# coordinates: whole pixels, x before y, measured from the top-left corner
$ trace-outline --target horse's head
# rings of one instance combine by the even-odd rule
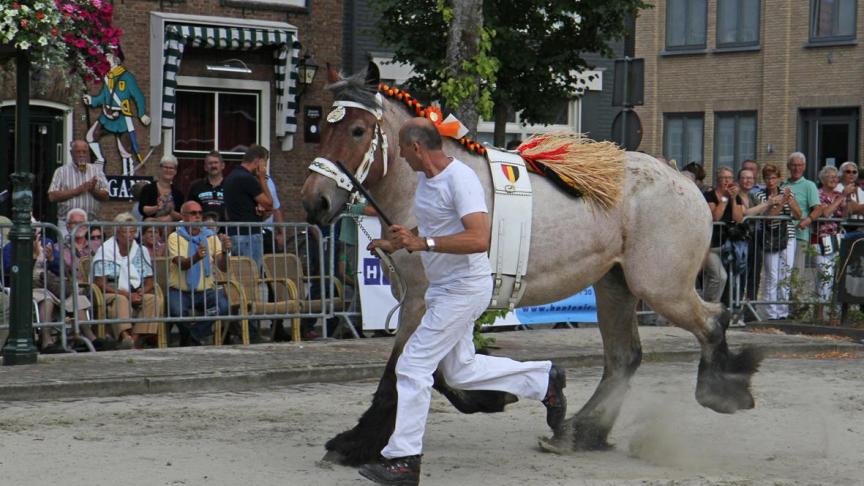
[[[327,89],[334,93],[335,100],[322,131],[321,154],[309,165],[310,173],[305,180],[301,193],[302,204],[307,214],[307,221],[314,224],[328,224],[344,210],[353,189],[352,183],[338,168],[335,163],[340,161],[366,188],[385,176],[394,156],[387,153],[395,148],[397,141],[388,139],[384,129],[384,98],[377,92],[379,77],[377,67],[372,64],[366,72],[343,79],[328,65],[328,79],[330,83]]]

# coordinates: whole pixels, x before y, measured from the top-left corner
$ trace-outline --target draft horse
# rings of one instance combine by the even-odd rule
[[[729,316],[721,305],[703,302],[693,286],[709,247],[712,223],[708,207],[696,186],[667,165],[643,153],[626,152],[620,178],[620,197],[612,207],[601,208],[565,193],[544,177],[530,174],[534,194],[532,227],[526,291],[520,305],[538,305],[562,299],[594,284],[604,352],[604,373],[593,395],[581,409],[554,432],[553,443],[572,450],[592,450],[608,448],[607,437],[619,413],[630,379],[640,365],[642,355],[636,316],[637,302],[641,299],[672,324],[693,333],[702,349],[695,397],[700,404],[722,414],[755,406],[749,383],[760,362],[759,352],[750,348],[734,353],[729,350],[725,336]],[[322,153],[313,163],[300,195],[310,223],[327,225],[345,209],[351,194],[331,171],[336,160],[365,178],[364,185],[391,221],[410,228],[417,226],[412,209],[417,176],[398,155],[398,128],[413,115],[404,103],[379,95],[377,68],[342,80],[332,68],[329,74],[336,107],[323,130]],[[415,330],[424,311],[424,292],[428,286],[418,254],[400,251],[391,255],[407,286],[394,347],[371,404],[354,428],[339,434],[326,443],[327,458],[347,465],[358,465],[376,459],[393,431],[396,411],[395,364],[408,337]],[[500,412],[516,397],[497,391],[464,391],[452,388],[436,373],[435,387],[462,413]],[[475,170],[486,190],[488,207],[492,208],[491,177],[485,157],[468,152],[455,140],[446,138],[444,150]]]

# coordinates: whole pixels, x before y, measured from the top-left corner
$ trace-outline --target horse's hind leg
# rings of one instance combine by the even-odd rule
[[[599,281],[594,285],[598,310],[599,326],[603,341],[604,353],[604,370],[602,378],[594,393],[582,409],[566,422],[560,431],[556,431],[555,442],[559,444],[565,443],[566,437],[562,434],[572,433],[572,448],[576,450],[592,450],[609,448],[607,438],[618,416],[632,376],[640,365],[642,353],[636,318],[636,310],[637,298],[630,292],[620,266],[616,265]]]
[[[745,348],[737,353],[730,352],[726,339],[726,328],[728,327],[729,313],[719,304],[707,303],[701,300],[692,286],[676,288],[672,285],[657,286],[641,295],[653,309],[677,326],[687,330],[694,334],[700,342],[701,351],[696,392],[696,399],[702,405],[720,413],[733,413],[742,409],[754,408],[754,401],[750,388],[751,377],[757,370],[762,357],[760,352],[754,348]]]

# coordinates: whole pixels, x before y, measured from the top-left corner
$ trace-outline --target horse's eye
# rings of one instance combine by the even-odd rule
[[[361,137],[364,133],[364,129],[360,127],[357,127],[352,130],[352,135],[355,137]]]

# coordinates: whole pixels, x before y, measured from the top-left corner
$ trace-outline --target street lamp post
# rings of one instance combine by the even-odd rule
[[[7,343],[3,348],[3,365],[34,364],[37,360],[37,351],[33,343],[32,310],[32,265],[33,235],[30,223],[30,216],[32,205],[32,185],[33,177],[30,166],[30,122],[29,101],[30,53],[26,50],[19,49],[16,55],[16,138],[15,171],[11,176],[13,183],[13,227],[9,233],[9,237],[12,243],[11,294],[11,315],[9,336]]]

